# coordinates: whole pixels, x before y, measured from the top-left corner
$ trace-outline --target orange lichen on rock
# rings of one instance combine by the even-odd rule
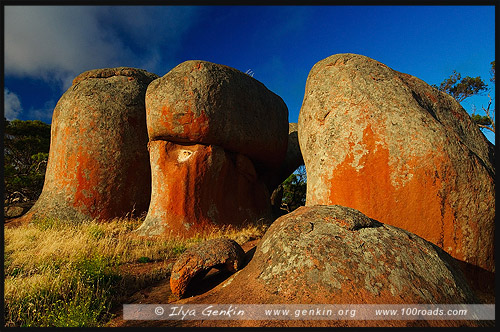
[[[164,128],[166,133],[167,132],[171,134],[160,137],[164,139],[172,138],[176,141],[197,142],[209,134],[210,122],[203,109],[201,110],[200,115],[197,115],[188,107],[183,114],[175,113],[170,110],[168,105],[163,105],[161,112],[161,116],[156,120],[155,125]]]
[[[337,205],[301,207],[290,213],[277,219],[270,227],[259,243],[251,261],[241,270],[224,282],[207,293],[175,302],[176,304],[217,303],[236,304],[240,303],[291,304],[439,304],[478,303],[478,300],[452,257],[438,247],[416,235],[396,227],[383,224],[353,209]],[[309,321],[310,326],[362,326],[367,323],[354,320],[331,320],[327,321]],[[422,326],[481,326],[481,322],[421,320]],[[408,326],[416,323],[409,321],[370,321],[368,326]],[[232,321],[223,325],[208,321],[195,324],[198,326],[252,326],[252,322]],[[269,321],[266,326],[287,326],[289,322]]]
[[[397,72],[369,58],[353,54],[337,54],[316,63],[308,77],[304,99],[299,117],[299,140],[308,175],[306,205],[338,204],[354,208],[382,222],[408,230],[439,246],[458,259],[494,273],[495,186],[494,149],[458,102],[448,95],[435,89],[413,76]]]
[[[273,183],[270,175],[278,173],[286,155],[288,139],[288,111],[282,99],[270,91],[261,83],[249,76],[233,68],[208,62],[195,60],[183,62],[162,77],[152,82],[148,87],[145,98],[152,181],[151,203],[144,224],[136,231],[143,235],[172,234],[176,236],[185,236],[219,225],[238,225],[263,219],[271,219],[270,191]]]
[[[369,125],[364,129],[363,142],[369,152],[360,158],[359,165],[363,166],[361,170],[352,167],[353,156],[352,152],[347,155],[346,159],[331,170],[331,174],[325,174],[323,181],[329,184],[330,196],[316,199],[317,204],[337,204],[354,208],[378,220],[385,221],[391,221],[392,225],[409,230],[444,248],[451,248],[450,253],[457,258],[464,259],[460,246],[461,240],[460,230],[454,230],[454,217],[452,213],[450,204],[442,194],[446,189],[443,183],[452,179],[445,178],[443,172],[437,168],[432,173],[420,166],[422,159],[406,161],[411,165],[409,173],[410,179],[403,185],[395,186],[390,177],[396,170],[391,167],[389,160],[389,150],[382,144],[376,144],[379,140]],[[439,157],[439,151],[424,158],[428,162]],[[438,167],[445,162],[433,160]],[[426,223],[425,220],[433,220],[433,223]]]
[[[158,76],[139,69],[121,67],[93,70],[83,73],[73,80],[73,85],[66,91],[58,102],[53,114],[49,155],[43,190],[37,202],[22,220],[28,221],[34,218],[52,217],[70,220],[75,222],[94,219],[105,220],[128,215],[134,212],[140,214],[148,209],[150,190],[150,168],[148,163],[146,118],[144,100],[147,84]]]
[[[270,212],[269,192],[263,182],[258,179],[251,161],[243,155],[228,152],[217,146],[197,144],[179,144],[167,141],[151,141],[149,145],[152,173],[152,192],[150,206],[146,219],[143,224],[137,231],[143,235],[150,235],[171,234],[177,236],[187,236],[214,226],[227,224],[240,225],[262,219],[268,219]]]
[[[286,154],[288,133],[288,109],[282,99],[264,86],[261,82],[231,67],[199,60],[192,60],[181,63],[162,77],[152,82],[148,87],[145,99],[146,104],[148,133],[150,141],[157,140],[166,140],[187,143],[197,143],[220,146],[230,151],[244,154],[254,161],[264,164],[268,167],[279,168]]]

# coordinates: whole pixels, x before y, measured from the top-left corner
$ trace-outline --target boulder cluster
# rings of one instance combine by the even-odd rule
[[[286,160],[289,136],[288,110],[283,100],[255,79],[233,68],[204,61],[187,61],[178,65],[161,78],[143,70],[123,67],[92,70],[80,74],[58,102],[53,114],[50,152],[45,181],[41,196],[33,207],[21,220],[28,221],[34,218],[60,218],[79,222],[85,220],[107,220],[147,212],[146,219],[136,233],[146,236],[189,236],[217,225],[229,224],[236,225],[262,220],[270,222],[272,218],[270,195],[277,185],[296,169],[286,163],[297,163],[297,150],[292,151],[292,159]]]
[[[315,63],[308,76],[298,124],[289,124],[287,107],[282,99],[252,77],[227,66],[196,60],[183,62],[161,77],[139,69],[121,67],[88,71],[78,76],[57,104],[53,116],[50,152],[43,191],[38,201],[24,218],[53,217],[76,220],[95,219],[104,220],[147,211],[145,222],[135,231],[141,236],[186,236],[217,225],[239,225],[260,220],[273,221],[271,194],[299,165],[305,164],[307,172],[307,205],[274,221],[258,245],[252,260],[242,267],[244,252],[236,243],[223,239],[194,247],[180,258],[171,275],[172,291],[182,298],[192,278],[205,274],[213,267],[236,273],[223,284],[198,297],[180,300],[189,303],[477,303],[478,298],[470,286],[472,281],[492,282],[494,274],[495,184],[494,148],[456,100],[413,76],[398,72],[375,60],[357,54],[337,54]]]

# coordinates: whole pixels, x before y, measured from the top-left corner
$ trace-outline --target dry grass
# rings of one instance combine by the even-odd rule
[[[241,228],[225,227],[187,239],[165,238],[140,238],[132,232],[142,223],[141,219],[119,219],[104,223],[94,221],[75,225],[69,222],[48,219],[15,228],[5,228],[5,321],[7,326],[102,326],[109,318],[109,311],[112,305],[127,295],[150,282],[168,277],[171,267],[166,261],[176,257],[191,245],[207,239],[223,237],[231,238],[240,244],[262,236],[268,226],[260,222]],[[166,263],[139,276],[127,275],[127,269],[120,269],[125,263],[145,263],[153,261]]]

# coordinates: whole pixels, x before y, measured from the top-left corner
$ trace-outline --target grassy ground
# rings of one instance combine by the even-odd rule
[[[142,223],[142,219],[120,219],[105,223],[101,223],[94,221],[76,225],[69,222],[48,219],[17,227],[5,229],[5,298],[4,317],[6,326],[63,327],[89,327],[102,326],[112,318],[110,312],[111,308],[132,293],[144,287],[149,283],[169,277],[171,265],[166,263],[174,259],[190,246],[206,239],[222,237],[230,238],[241,244],[253,238],[260,238],[268,225],[258,223],[242,228],[226,227],[188,239],[163,238],[149,239],[136,236],[132,231]],[[138,275],[127,272],[127,264],[148,263],[152,262],[165,262]]]

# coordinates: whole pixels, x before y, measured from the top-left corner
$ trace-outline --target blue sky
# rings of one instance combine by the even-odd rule
[[[161,76],[183,61],[197,59],[231,66],[244,72],[250,69],[254,72],[254,77],[284,99],[289,111],[289,122],[296,122],[302,102],[308,73],[315,63],[331,55],[339,53],[357,53],[373,58],[396,70],[413,75],[431,84],[438,84],[456,70],[464,76],[481,76],[489,86],[494,98],[494,86],[490,81],[490,63],[495,58],[495,6],[159,6],[5,6],[4,55],[4,108],[6,119],[39,120],[50,123],[55,105],[74,77],[84,71],[99,68],[123,66],[142,68]],[[486,95],[467,99],[462,104],[468,111],[474,106],[479,110],[489,102]],[[494,135],[485,133],[490,140],[494,141]]]

